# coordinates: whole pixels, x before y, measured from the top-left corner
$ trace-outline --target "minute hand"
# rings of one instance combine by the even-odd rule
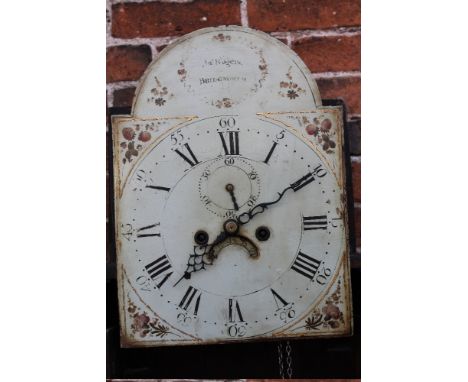
[[[260,203],[253,207],[248,211],[240,215],[236,220],[242,225],[247,223],[256,215],[262,213],[270,206],[275,204],[279,202],[287,191],[291,189],[295,192],[299,190],[315,180],[314,173],[310,172],[304,176],[284,189],[283,191],[278,193],[278,198],[271,202]]]

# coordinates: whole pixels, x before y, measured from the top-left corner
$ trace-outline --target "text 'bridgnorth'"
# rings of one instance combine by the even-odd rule
[[[221,82],[236,81],[247,81],[247,78],[245,77],[234,76],[230,77],[224,76],[218,76],[220,77],[206,78],[200,78],[200,85],[211,83]]]

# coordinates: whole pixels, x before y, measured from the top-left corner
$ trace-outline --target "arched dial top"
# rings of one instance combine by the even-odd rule
[[[185,115],[206,115],[223,112],[232,113],[253,113],[275,111],[301,111],[313,109],[321,106],[321,99],[315,82],[308,69],[295,53],[278,40],[262,32],[235,26],[218,28],[205,28],[184,36],[163,50],[160,55],[148,68],[137,91],[133,108],[133,115],[139,118],[146,118],[158,115],[170,116]]]

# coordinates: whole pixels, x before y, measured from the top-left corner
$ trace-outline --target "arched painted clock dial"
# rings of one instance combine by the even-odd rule
[[[166,49],[148,68],[137,91],[131,115],[113,118],[116,225],[120,314],[123,346],[159,346],[175,344],[197,344],[308,336],[330,336],[350,334],[351,324],[345,181],[343,165],[343,134],[341,108],[324,108],[314,80],[301,60],[284,45],[262,33],[239,27],[207,28],[184,37]]]

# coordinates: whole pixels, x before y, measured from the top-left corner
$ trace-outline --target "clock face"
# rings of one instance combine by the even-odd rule
[[[122,346],[157,346],[258,340],[262,339],[350,335],[351,318],[347,232],[346,195],[344,189],[342,108],[323,107],[316,83],[304,63],[289,48],[267,34],[241,27],[204,28],[185,36],[168,46],[149,66],[136,91],[131,115],[113,117],[117,268]]]
[[[339,211],[341,193],[334,173],[312,145],[284,125],[255,116],[222,115],[205,118],[168,131],[152,144],[134,167],[123,187],[118,216],[118,233],[120,240],[120,260],[129,283],[141,302],[152,312],[157,312],[160,322],[195,340],[222,341],[245,339],[274,334],[303,318],[317,302],[334,278],[345,244],[343,216]]]

